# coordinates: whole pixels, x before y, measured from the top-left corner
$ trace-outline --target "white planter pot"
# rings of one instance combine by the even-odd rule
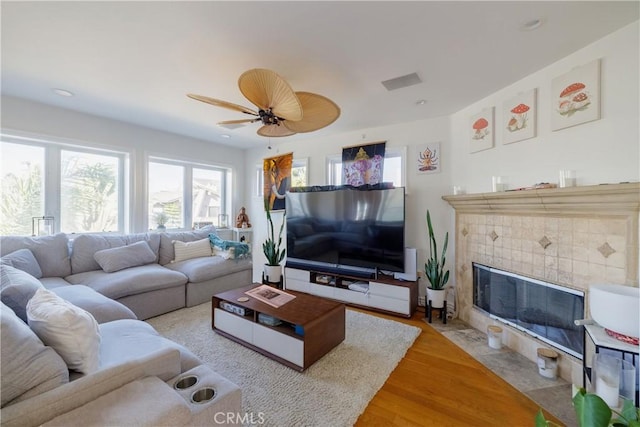
[[[444,308],[444,302],[446,298],[446,289],[433,290],[427,286],[427,304],[430,299],[432,308]]]
[[[279,265],[275,266],[265,265],[264,268],[264,272],[265,278],[268,282],[273,283],[280,283],[282,272],[282,267]]]

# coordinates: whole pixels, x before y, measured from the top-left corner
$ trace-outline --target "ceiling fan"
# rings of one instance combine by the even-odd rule
[[[236,104],[204,96],[193,94],[186,94],[190,98],[216,106],[238,111],[255,117],[247,119],[221,121],[217,124],[236,124],[262,122],[262,126],[256,131],[259,135],[267,137],[282,137],[302,133],[315,131],[333,123],[340,116],[340,108],[331,100],[323,96],[308,92],[295,92],[283,78],[271,70],[263,69],[252,69],[243,73],[239,78],[238,83],[241,93],[252,103],[258,107],[258,111]]]

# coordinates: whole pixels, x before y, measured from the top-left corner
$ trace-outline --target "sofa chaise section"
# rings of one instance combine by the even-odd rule
[[[2,278],[0,313],[2,352],[0,360],[2,367],[2,406],[0,410],[1,426],[11,426],[108,425],[159,425],[170,421],[171,425],[207,425],[219,411],[239,412],[241,408],[241,392],[237,386],[214,372],[186,348],[160,335],[150,324],[134,319],[135,315],[123,305],[100,294],[85,286],[77,285],[47,290],[32,275],[2,264]],[[64,337],[69,337],[65,324],[96,322],[97,318],[105,320],[90,334],[73,334],[73,340],[95,340],[88,335],[98,337],[99,352],[95,357],[98,362],[96,370],[82,373],[75,370],[67,363]],[[49,324],[48,331],[59,331],[61,340],[46,341],[50,335],[40,337],[40,329],[33,329],[34,304],[39,306],[38,310],[52,310],[43,318]],[[192,402],[191,395],[204,386],[216,391],[206,402]],[[88,310],[84,311],[65,299],[48,309],[49,298],[60,299],[56,292],[73,297]],[[183,390],[173,386],[186,376],[195,376],[199,381]],[[55,309],[56,305],[61,303],[64,309]],[[13,309],[23,314],[20,318]],[[25,313],[30,323],[24,320]]]

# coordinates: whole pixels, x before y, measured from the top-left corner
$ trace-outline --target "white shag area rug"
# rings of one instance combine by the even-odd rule
[[[346,310],[346,336],[344,341],[305,371],[300,373],[219,335],[211,329],[211,303],[206,303],[190,308],[186,308],[147,320],[161,334],[187,347],[215,371],[241,387],[244,413],[253,415],[253,421],[263,421],[259,425],[284,427],[293,426],[352,426],[420,333],[420,328],[350,310]]]

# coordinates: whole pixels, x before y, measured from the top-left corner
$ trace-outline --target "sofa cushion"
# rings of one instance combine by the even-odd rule
[[[34,277],[23,271],[8,265],[0,265],[0,298],[2,302],[13,310],[17,316],[25,322],[27,321],[26,308],[28,302],[33,296],[37,290],[43,288],[42,284]]]
[[[69,368],[88,375],[98,370],[99,364],[100,339],[98,324],[91,314],[61,298],[52,292],[43,288],[38,290],[27,305],[27,314],[29,326],[46,345],[52,347],[63,359]]]
[[[71,285],[70,283],[63,278],[55,277],[50,277],[44,278],[44,277],[40,279],[40,283],[47,289],[52,289],[60,287],[66,287]]]
[[[194,258],[212,256],[212,248],[208,237],[206,238],[190,242],[183,242],[179,240],[173,240],[175,257],[171,262],[178,262]]]
[[[156,256],[146,241],[141,241],[132,244],[114,248],[97,251],[93,256],[103,270],[108,273],[117,271],[128,268],[149,264],[156,261]]]
[[[140,294],[155,290],[170,288],[183,285],[188,281],[185,275],[161,266],[157,264],[149,264],[142,266],[130,268],[111,273],[107,273],[102,270],[90,271],[72,275],[65,278],[68,282],[75,284],[82,284],[90,287],[96,291],[112,299],[117,299],[131,295]]]
[[[100,353],[100,368],[104,369],[108,367],[118,365],[147,356],[162,349],[170,348],[180,350],[181,372],[184,372],[202,363],[193,353],[181,345],[162,336],[149,324],[138,320],[124,319],[110,322],[99,325],[102,342]]]
[[[73,410],[58,416],[43,424],[42,427],[56,427],[117,426],[177,426],[188,425],[192,417],[188,404],[182,396],[157,377],[152,376],[132,381]],[[219,423],[210,423],[214,425]]]
[[[160,234],[159,264],[164,265],[168,264],[175,259],[175,254],[173,242],[174,241],[190,242],[203,239],[207,237],[212,233],[215,234],[215,226],[207,226],[200,229],[192,231],[164,232]]]
[[[42,271],[32,251],[25,248],[10,253],[2,257],[0,260],[1,264],[9,265],[26,272],[37,279],[42,278]]]
[[[0,358],[1,370],[1,407],[8,403],[15,403],[45,392],[68,382],[68,368],[60,356],[51,348],[44,345],[27,324],[20,320],[10,308],[0,304],[0,338],[2,342]]]
[[[37,261],[42,272],[42,277],[63,277],[71,274],[71,267],[69,253],[69,242],[67,236],[62,233],[50,236],[38,236],[34,237],[18,236],[4,236],[0,237],[0,255],[8,254],[17,250],[25,248],[31,250]]]
[[[71,256],[71,268],[72,272],[68,274],[75,274],[102,269],[94,257],[95,253],[102,250],[120,247],[133,244],[138,242],[145,241],[156,256],[158,255],[160,240],[160,236],[156,233],[136,233],[138,234],[118,235],[88,234],[78,236],[74,238]]]
[[[97,292],[91,288],[83,285],[68,285],[70,286],[58,287],[50,290],[63,299],[89,312],[96,320],[99,324],[121,319],[137,319],[136,315],[126,306]]]
[[[212,257],[202,257],[169,264],[164,267],[180,272],[188,277],[189,282],[196,283],[205,281],[228,275],[240,271],[246,270],[252,268],[252,263],[249,258],[245,258],[234,260],[228,260],[218,256]]]

